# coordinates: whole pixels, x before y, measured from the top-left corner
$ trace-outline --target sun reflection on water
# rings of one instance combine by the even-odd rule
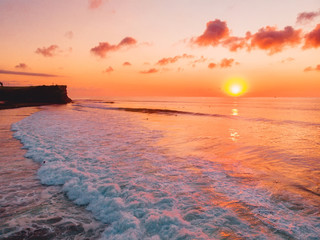
[[[232,108],[232,115],[234,116],[238,116],[238,109],[234,108],[233,110]]]
[[[230,135],[230,139],[234,142],[236,142],[240,136],[237,130],[235,129],[230,128],[229,131]]]

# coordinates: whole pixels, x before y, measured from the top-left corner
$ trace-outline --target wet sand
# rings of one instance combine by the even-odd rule
[[[30,159],[23,157],[27,150],[21,149],[22,145],[20,142],[12,137],[11,124],[20,120],[27,116],[40,110],[38,107],[30,107],[26,108],[0,110],[0,215],[0,239],[94,239],[98,238],[106,226],[103,224],[94,220],[92,214],[83,207],[77,206],[67,199],[59,186],[45,186],[41,185],[36,175],[39,164],[34,162]]]

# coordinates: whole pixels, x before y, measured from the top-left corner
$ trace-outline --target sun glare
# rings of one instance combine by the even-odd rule
[[[240,96],[247,92],[248,88],[248,84],[247,83],[244,79],[240,78],[230,78],[224,83],[223,88],[224,92],[229,95],[235,97]]]

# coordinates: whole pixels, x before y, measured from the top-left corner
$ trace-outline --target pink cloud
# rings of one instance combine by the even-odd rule
[[[278,30],[274,27],[266,26],[268,27],[262,28],[256,33],[251,36],[251,41],[250,48],[248,49],[254,48],[258,48],[260,49],[269,51],[269,55],[282,51],[286,46],[290,46],[292,47],[300,43],[301,41],[301,29],[297,30],[294,29],[290,26],[285,27],[283,30]]]
[[[246,36],[247,37],[242,37],[230,36],[230,31],[228,27],[226,22],[218,19],[214,20],[207,23],[207,27],[204,33],[200,36],[195,39],[190,40],[196,44],[200,46],[215,46],[222,45],[222,46],[227,48],[231,51],[236,51],[245,47],[247,47],[247,41],[250,37],[250,33],[248,32]]]
[[[133,38],[129,37],[125,37],[118,45],[112,45],[107,42],[100,42],[98,46],[95,47],[90,50],[93,54],[98,56],[102,58],[106,57],[106,54],[111,51],[116,51],[126,46],[134,45],[138,42]]]
[[[140,73],[145,74],[157,73],[159,71],[157,69],[153,68],[150,69],[145,71],[140,71]]]
[[[213,63],[209,63],[208,66],[209,70],[210,69],[216,68],[217,64]]]
[[[305,43],[303,47],[304,49],[311,48],[318,48],[320,45],[320,24],[318,24],[313,30],[304,36],[305,40]]]
[[[226,22],[216,19],[216,20],[208,22],[206,29],[202,35],[191,39],[191,43],[195,44],[199,46],[222,46],[229,49],[230,51],[234,52],[241,49],[245,49],[249,50],[256,49],[260,49],[268,51],[270,55],[279,52],[288,47],[293,47],[301,43],[302,39],[302,29],[295,29],[290,26],[285,27],[283,30],[279,30],[275,27],[268,26],[261,28],[257,33],[252,34],[248,31],[244,37],[230,36],[230,30],[228,27]],[[316,35],[319,33],[315,32],[314,33],[310,33],[309,38],[316,38],[312,35]],[[315,44],[311,45],[315,47]]]
[[[125,37],[118,45],[118,47],[123,46],[129,45],[133,45],[137,43],[137,42],[134,38],[130,37]]]
[[[304,69],[305,72],[314,71],[320,71],[320,64],[319,64],[314,68],[310,66]]]
[[[159,65],[166,65],[170,63],[174,63],[178,61],[180,59],[188,58],[192,58],[194,57],[193,55],[183,54],[184,55],[179,55],[172,57],[164,58],[160,59],[157,63]]]
[[[48,47],[37,48],[35,52],[36,53],[44,56],[45,57],[52,57],[56,55],[59,48],[57,45],[52,45]]]
[[[110,73],[114,71],[114,69],[110,66],[102,72],[106,73]]]
[[[26,69],[29,67],[24,63],[19,63],[19,64],[15,66],[15,68],[22,69]]]
[[[91,9],[95,9],[101,6],[102,4],[102,0],[89,0],[89,8]]]
[[[212,45],[210,46],[215,46],[219,44],[221,40],[226,39],[229,35],[229,30],[225,21],[222,21],[218,19],[217,19],[213,21],[209,21],[207,24],[206,29],[202,35],[193,40],[194,43],[200,46],[207,46]]]
[[[234,59],[230,58],[230,59],[225,58],[223,59],[222,59],[220,63],[220,67],[223,68],[231,67],[234,62]]]
[[[241,49],[247,47],[249,47],[248,46],[247,42],[250,37],[251,34],[248,32],[245,38],[239,37],[231,36],[227,38],[223,41],[222,42],[222,46],[223,46],[229,49],[230,51],[235,52],[239,49]]]
[[[94,54],[102,58],[104,58],[106,56],[107,52],[112,51],[114,51],[118,49],[116,45],[111,45],[107,42],[100,42],[99,45],[91,49],[90,51]]]
[[[318,11],[310,12],[303,12],[298,15],[297,18],[296,22],[300,24],[304,24],[312,21],[317,17],[320,16],[320,8]]]
[[[130,66],[133,65],[129,62],[125,62],[121,65],[126,66]]]

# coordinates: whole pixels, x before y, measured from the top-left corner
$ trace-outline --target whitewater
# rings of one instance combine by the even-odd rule
[[[106,239],[319,239],[320,232],[320,98],[203,98],[141,99],[79,100],[65,106],[48,106],[12,125],[14,137],[20,140],[27,152],[25,156],[40,164],[36,174],[42,184],[48,187],[56,186],[76,205],[83,206],[104,227],[97,238]]]

